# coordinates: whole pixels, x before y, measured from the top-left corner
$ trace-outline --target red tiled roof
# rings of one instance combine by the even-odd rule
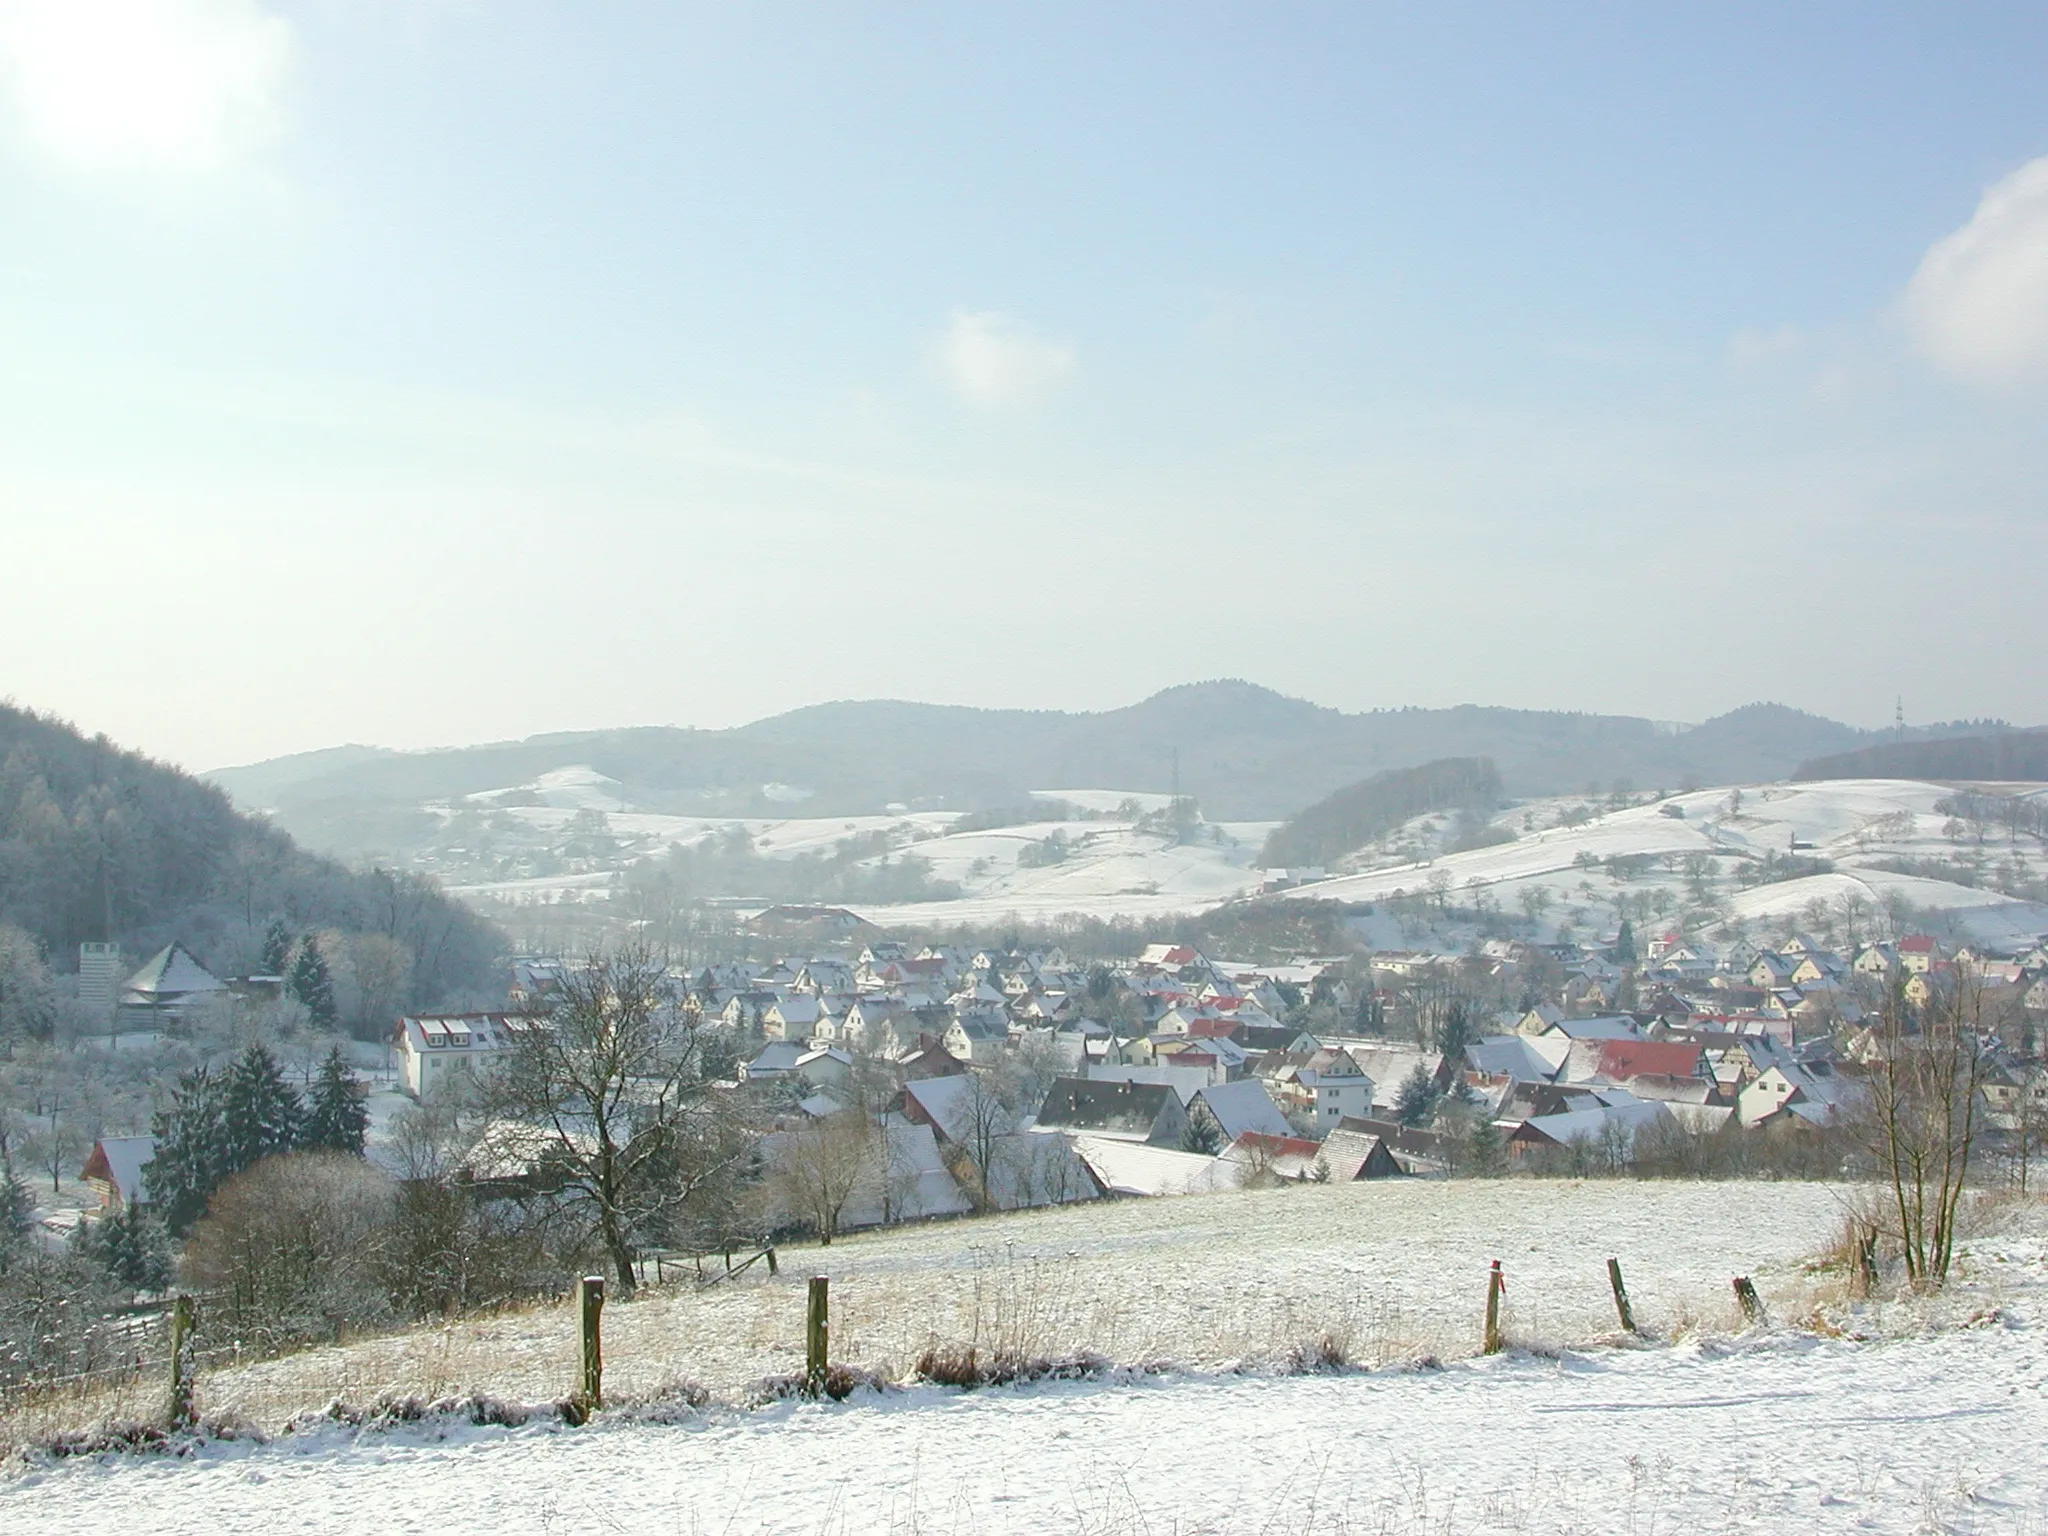
[[[1697,1076],[1702,1050],[1698,1044],[1684,1042],[1615,1040],[1603,1042],[1599,1053],[1597,1071],[1611,1081],[1621,1081],[1641,1075],[1664,1075],[1676,1077]]]

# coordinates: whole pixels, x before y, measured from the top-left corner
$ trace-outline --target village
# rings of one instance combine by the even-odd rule
[[[2038,1057],[2039,1021],[2048,1010],[2048,951],[2037,944],[2008,954],[1913,934],[1841,953],[1799,932],[1774,947],[1655,937],[1638,951],[1627,926],[1604,947],[1488,940],[1461,955],[1402,950],[1243,964],[1156,942],[1128,961],[1078,963],[1057,947],[1008,951],[849,938],[780,960],[665,971],[664,1003],[702,1033],[757,1144],[762,1240],[1113,1197],[1183,1195],[1293,1182],[1527,1174],[1704,1174],[1767,1170],[1836,1178],[1854,1165],[1868,1072],[1888,1047],[1884,1013],[1954,1006],[1963,993],[1984,1034],[1980,1097],[1986,1152],[2020,1171],[2048,1123],[2048,1073]],[[502,1011],[399,1018],[390,1037],[384,1100],[453,1106],[473,1101],[526,1029],[543,1028],[573,966],[561,961],[515,961]],[[133,1023],[163,1025],[234,992],[174,945],[123,984],[121,1008]],[[101,1137],[80,1172],[107,1210],[150,1199],[151,1136]],[[509,1190],[535,1170],[505,1166],[502,1151],[484,1174]],[[387,1162],[388,1113],[377,1117],[365,1151]],[[804,909],[813,931],[845,913]]]

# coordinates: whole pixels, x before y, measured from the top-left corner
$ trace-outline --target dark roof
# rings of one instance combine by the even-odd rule
[[[1162,1114],[1179,1107],[1178,1095],[1170,1084],[1058,1078],[1051,1087],[1038,1115],[1038,1125],[1068,1129],[1150,1134]]]

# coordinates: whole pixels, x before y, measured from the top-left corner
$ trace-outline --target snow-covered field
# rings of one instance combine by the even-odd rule
[[[607,1311],[607,1388],[616,1402],[651,1399],[682,1377],[724,1390],[798,1364],[804,1277],[833,1275],[834,1357],[896,1372],[925,1341],[1000,1336],[1043,1351],[1090,1347],[1146,1369],[1096,1380],[962,1394],[928,1386],[828,1404],[639,1415],[627,1407],[577,1431],[547,1420],[509,1431],[450,1420],[377,1431],[324,1423],[260,1445],[208,1443],[189,1457],[34,1463],[0,1488],[0,1521],[9,1531],[593,1529],[711,1531],[1589,1532],[2048,1531],[2048,1210],[2005,1207],[1970,1244],[1961,1283],[1941,1303],[1866,1307],[1800,1264],[1835,1231],[1846,1192],[1811,1184],[1576,1184],[1519,1182],[1305,1188],[1080,1208],[885,1234],[786,1256],[782,1277],[655,1293]],[[551,1399],[568,1385],[567,1315],[548,1309],[206,1377],[202,1402],[271,1423],[337,1393],[362,1404],[384,1390]],[[1509,1354],[1476,1356],[1487,1260],[1507,1268]],[[1603,1272],[1609,1254],[1624,1264],[1648,1347],[1618,1337]],[[1287,1351],[1328,1333],[1362,1370],[1288,1375]],[[1739,1332],[1727,1279],[1752,1274],[1770,1310],[1770,1326]]]
[[[1620,897],[1640,902],[1662,891],[1671,911],[1712,898],[1735,920],[1768,925],[1813,918],[1817,907],[1840,913],[1914,910],[1946,918],[1956,933],[2001,942],[2048,931],[2048,906],[2014,899],[1992,889],[1876,868],[1882,862],[1975,858],[2038,878],[2048,873],[2048,848],[1990,840],[1980,849],[1935,807],[1951,788],[1917,781],[1863,780],[1699,790],[1599,815],[1578,796],[1520,802],[1493,817],[1515,840],[1459,853],[1432,855],[1451,823],[1448,816],[1424,817],[1344,862],[1348,873],[1288,891],[1288,897],[1369,904],[1441,889],[1457,905],[1487,900],[1514,916],[1538,893],[1549,924],[1569,919],[1579,931],[1613,926]],[[457,893],[511,904],[605,900],[630,862],[741,825],[766,857],[828,854],[845,838],[887,832],[895,848],[864,863],[912,852],[963,893],[955,900],[860,906],[861,914],[882,925],[978,925],[1076,915],[1148,918],[1205,910],[1257,891],[1264,876],[1252,863],[1274,822],[1205,823],[1184,843],[1138,822],[1167,798],[1108,789],[1039,791],[1107,819],[953,832],[957,813],[929,812],[847,818],[724,819],[662,815],[604,803],[617,787],[583,770],[564,770],[523,789],[546,803],[497,807],[491,814],[541,845],[565,837],[575,816],[603,809],[618,852],[596,867],[518,879],[453,878]],[[1825,859],[1833,873],[1751,884],[1769,855]],[[1067,842],[1065,858],[1045,863],[1025,856],[1056,835]]]
[[[1727,788],[1699,791],[1599,815],[1575,827],[1557,821],[1572,798],[1527,803],[1495,816],[1496,824],[1514,830],[1531,827],[1511,842],[1423,860],[1396,862],[1292,889],[1288,899],[1330,899],[1364,904],[1429,891],[1434,879],[1459,903],[1483,892],[1511,914],[1531,887],[1543,887],[1556,908],[1575,902],[1598,912],[1618,894],[1667,888],[1675,898],[1687,882],[1682,870],[1688,857],[1710,860],[1709,878],[1733,915],[1751,921],[1800,916],[1818,902],[1832,910],[1852,902],[1873,913],[1893,899],[1950,916],[1959,930],[1987,940],[2029,936],[2048,929],[2048,907],[1974,887],[1874,868],[1881,860],[1953,858],[1959,846],[1944,830],[1950,819],[1934,807],[1952,789],[1918,781],[1858,780],[1742,787],[1735,805]],[[1735,875],[1769,854],[1796,854],[1835,863],[1837,872],[1738,889]],[[2036,872],[2048,862],[2048,848],[1991,848],[1992,859],[2013,857]],[[1636,870],[1619,878],[1606,865],[1612,859],[1639,861]]]

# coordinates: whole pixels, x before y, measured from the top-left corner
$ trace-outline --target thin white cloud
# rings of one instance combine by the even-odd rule
[[[291,24],[256,0],[0,0],[0,81],[23,129],[44,149],[66,163],[93,168],[201,169],[220,163],[273,117],[294,44]]]
[[[1906,292],[1905,314],[1923,351],[1941,370],[1976,386],[2001,389],[2048,381],[2048,156],[2029,162],[1988,189],[1968,224],[1937,242],[1927,253]]]
[[[937,363],[942,374],[959,393],[974,404],[989,407],[1025,403],[1041,398],[1072,375],[1077,361],[1072,344],[1046,340],[1012,317],[994,312],[956,313],[937,344]]]

